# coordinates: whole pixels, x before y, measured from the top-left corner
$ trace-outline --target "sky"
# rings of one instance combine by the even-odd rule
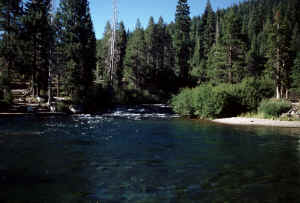
[[[165,22],[169,23],[174,20],[175,16],[176,7],[178,0],[117,0],[118,10],[118,17],[119,21],[123,21],[125,25],[126,29],[134,30],[135,24],[138,18],[141,20],[142,26],[146,27],[148,23],[150,16],[153,16],[155,21],[157,22],[159,17],[162,16]],[[92,18],[97,39],[102,38],[106,22],[112,19],[113,12],[112,5],[112,0],[89,0]],[[201,15],[205,8],[207,0],[189,0],[190,9],[191,17]],[[215,10],[219,8],[225,8],[235,4],[239,3],[239,0],[210,0],[213,8]]]

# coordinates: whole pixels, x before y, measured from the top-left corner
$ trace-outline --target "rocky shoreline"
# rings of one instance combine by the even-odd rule
[[[265,119],[251,118],[237,117],[233,117],[231,118],[226,118],[218,119],[214,119],[213,122],[224,124],[233,125],[238,125],[257,126],[266,126],[275,127],[294,128],[300,128],[300,121],[285,121],[275,120]]]

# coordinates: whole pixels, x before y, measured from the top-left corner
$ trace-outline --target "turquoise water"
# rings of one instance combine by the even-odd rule
[[[136,120],[96,116],[76,116],[72,117],[45,117],[0,118],[0,202],[52,202],[97,202],[101,203],[134,202],[166,202],[170,203],[183,202],[299,202],[300,194],[300,139],[300,130],[261,127],[257,128],[249,127],[231,127],[205,122],[176,119],[158,119]]]

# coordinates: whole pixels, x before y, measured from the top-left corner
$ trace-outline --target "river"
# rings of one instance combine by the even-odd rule
[[[97,116],[86,115],[74,116],[48,117],[28,116],[9,118],[0,118],[0,202],[14,203],[83,202],[113,203],[122,202],[152,203],[157,202],[175,203],[184,202],[299,202],[300,196],[300,130],[296,129],[269,128],[265,127],[231,127],[203,121],[194,121],[181,119],[165,114],[159,114],[152,116],[119,116],[123,113],[118,111],[109,115]]]

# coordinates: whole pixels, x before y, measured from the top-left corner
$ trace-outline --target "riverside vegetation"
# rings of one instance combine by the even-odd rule
[[[248,0],[224,9],[213,10],[211,3],[207,0],[204,13],[198,16],[190,17],[190,6],[188,0],[178,0],[174,22],[166,23],[161,16],[157,22],[151,16],[148,25],[144,28],[138,19],[134,31],[127,31],[124,22],[117,23],[115,53],[111,55],[111,40],[112,26],[108,21],[102,39],[96,39],[91,18],[88,1],[61,0],[56,12],[51,8],[51,0],[0,1],[0,28],[1,32],[0,43],[0,110],[5,111],[16,99],[11,90],[23,88],[31,97],[47,97],[47,92],[52,89],[52,96],[68,98],[67,102],[57,102],[57,110],[66,111],[71,104],[84,106],[86,111],[95,112],[116,104],[165,103],[169,102],[175,111],[183,115],[205,118],[232,116],[247,112],[257,112],[267,108],[265,98],[287,99],[297,97],[300,91],[300,22],[300,2],[296,0]],[[115,68],[111,69],[111,57],[114,56]]]

